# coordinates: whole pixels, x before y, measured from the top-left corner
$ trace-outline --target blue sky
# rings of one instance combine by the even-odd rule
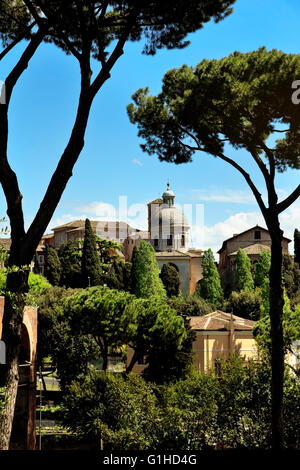
[[[257,223],[263,224],[257,205],[241,175],[223,162],[203,154],[196,156],[191,164],[179,165],[160,163],[156,157],[145,154],[141,151],[136,127],[130,124],[125,107],[131,100],[131,96],[138,88],[148,86],[153,94],[160,91],[162,77],[167,70],[186,64],[195,65],[203,59],[216,59],[226,56],[236,50],[246,52],[265,45],[268,49],[277,48],[289,53],[300,53],[300,0],[237,0],[233,14],[219,24],[209,23],[202,30],[190,35],[191,45],[182,50],[160,51],[153,57],[141,55],[142,43],[132,43],[126,45],[124,54],[113,69],[112,76],[99,93],[94,102],[85,138],[85,147],[75,167],[73,175],[48,228],[76,218],[105,218],[104,210],[109,205],[118,207],[119,196],[127,196],[128,205],[134,213],[134,204],[144,204],[161,195],[168,180],[176,195],[176,202],[180,204],[204,204],[204,227],[194,227],[191,244],[200,248],[212,247],[216,252],[224,239]],[[53,171],[67,142],[75,114],[79,88],[79,72],[76,60],[50,45],[44,44],[38,51],[15,89],[10,107],[9,148],[9,159],[18,176],[22,194],[25,218],[27,227],[38,208]],[[292,237],[294,228],[300,228],[300,206],[298,200],[282,217],[282,225],[286,235]],[[290,192],[299,182],[299,174],[295,171],[288,171],[277,178],[277,188],[282,197]],[[17,49],[3,60],[0,67],[0,80],[4,80],[10,68],[14,64],[24,45],[20,45]],[[247,166],[256,180],[259,176],[245,152],[239,152],[239,157]],[[146,228],[145,212],[141,212],[134,218],[129,219],[132,225]],[[6,202],[0,192],[0,216],[6,212]]]

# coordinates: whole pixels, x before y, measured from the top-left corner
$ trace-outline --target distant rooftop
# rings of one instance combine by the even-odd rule
[[[218,310],[212,313],[202,316],[198,316],[188,317],[190,320],[191,329],[196,330],[229,330],[231,320],[233,320],[234,328],[236,330],[243,330],[251,331],[255,325],[255,321],[248,320],[232,314]]]

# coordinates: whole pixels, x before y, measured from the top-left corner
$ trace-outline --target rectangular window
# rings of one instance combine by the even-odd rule
[[[181,247],[184,247],[185,245],[185,237],[183,234],[181,237]]]
[[[169,238],[167,240],[167,244],[168,246],[172,246],[173,239],[172,234],[171,234]]]
[[[154,239],[154,246],[157,247],[158,247],[158,239]]]
[[[255,240],[260,240],[261,238],[261,231],[255,231],[255,232],[254,236]]]
[[[44,255],[39,255],[39,263],[42,263],[40,264],[44,263]]]

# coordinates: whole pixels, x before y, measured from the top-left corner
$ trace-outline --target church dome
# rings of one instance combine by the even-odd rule
[[[175,195],[173,191],[168,187],[168,189],[164,192],[162,196],[165,197],[172,196],[170,197],[175,197]]]
[[[175,227],[180,227],[184,230],[188,230],[189,228],[189,223],[187,219],[181,211],[175,207],[174,206],[170,207],[165,207],[161,206],[163,207],[159,210],[158,217],[159,226],[165,227],[167,228],[168,226]]]

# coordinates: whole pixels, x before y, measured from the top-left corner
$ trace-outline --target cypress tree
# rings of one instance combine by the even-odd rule
[[[269,276],[269,274],[271,263],[271,253],[266,250],[265,250],[260,254],[259,261],[256,263],[255,268],[255,285],[259,287],[261,287],[263,283],[265,278]]]
[[[202,298],[216,305],[217,307],[220,306],[223,300],[223,291],[221,285],[220,277],[215,262],[213,253],[211,249],[209,249],[204,251],[202,259],[203,278],[200,283],[200,289],[199,293]]]
[[[102,272],[100,263],[100,259],[97,250],[96,239],[91,226],[90,220],[86,218],[85,225],[85,231],[83,247],[82,253],[81,268],[82,279],[83,287],[99,285],[101,284],[101,276]]]
[[[295,263],[298,263],[300,267],[300,233],[298,229],[295,229],[294,234],[294,259]]]
[[[169,263],[167,263],[163,265],[160,275],[160,277],[164,285],[168,297],[177,296],[178,296],[180,291],[179,286],[180,288],[180,280],[179,276],[178,271],[174,266]]]
[[[77,245],[73,242],[69,240],[69,241],[62,243],[58,250],[58,254],[61,264],[62,268],[60,280],[60,286],[63,286],[73,288],[82,287],[81,264],[81,254]]]
[[[254,283],[251,272],[251,263],[250,259],[246,253],[239,247],[236,259],[237,270],[236,273],[236,282],[237,290],[239,291],[243,290],[251,292],[255,291],[254,290]]]
[[[50,246],[46,246],[46,256],[44,274],[48,281],[54,286],[58,286],[60,282],[60,279],[62,270],[62,266],[58,255],[57,250]]]
[[[137,280],[136,279],[136,264],[137,248],[135,245],[132,252],[132,257],[131,261],[132,265],[131,270],[131,274],[130,291],[133,295],[135,292]]]
[[[135,255],[134,266],[133,279],[135,283],[134,292],[137,297],[148,298],[155,296],[165,297],[166,293],[161,279],[160,278],[160,271],[156,260],[154,248],[144,241],[141,241],[140,246]]]

